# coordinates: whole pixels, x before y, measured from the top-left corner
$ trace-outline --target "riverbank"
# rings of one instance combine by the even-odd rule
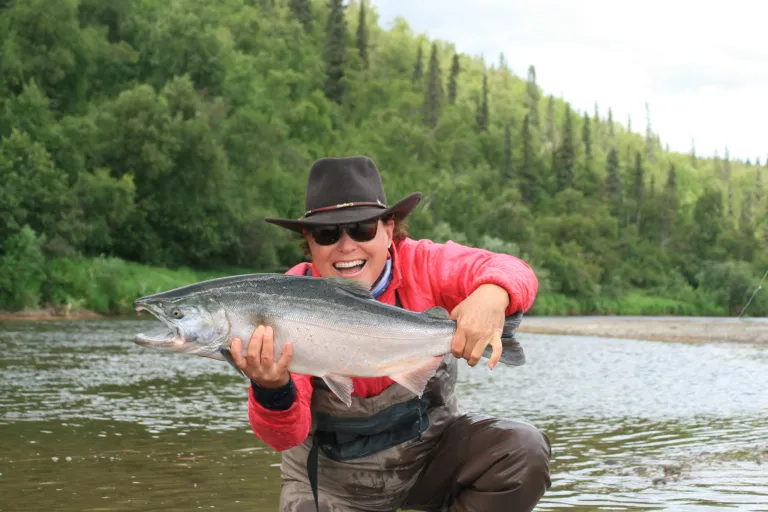
[[[768,318],[700,317],[623,317],[619,316],[571,317],[535,317],[527,316],[517,331],[524,333],[589,336],[657,341],[688,342],[698,343],[707,342],[723,343],[730,342],[755,344],[768,346]]]
[[[0,321],[5,320],[25,320],[29,321],[52,320],[78,320],[102,318],[102,315],[93,311],[81,308],[73,308],[69,305],[63,307],[49,308],[38,310],[29,310],[14,312],[0,311]]]
[[[100,316],[114,316],[133,315],[132,305],[135,298],[214,278],[242,274],[268,272],[284,272],[283,268],[272,269],[228,267],[206,269],[174,268],[151,266],[110,257],[80,258],[55,257],[47,259],[39,272],[0,290],[0,320],[29,319],[39,320],[48,319],[93,318]],[[689,317],[724,317],[734,313],[725,294],[720,296],[702,289],[695,290],[682,286],[667,290],[627,289],[586,298],[573,297],[542,287],[532,308],[528,313],[528,317],[620,316],[664,317],[668,316]],[[768,316],[768,297],[765,293],[755,296],[747,312],[749,316]],[[72,307],[69,312],[63,311],[63,305]],[[755,288],[750,283],[749,292]]]

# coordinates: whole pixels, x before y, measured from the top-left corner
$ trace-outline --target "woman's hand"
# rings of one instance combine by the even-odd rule
[[[502,350],[501,339],[505,317],[505,312],[510,300],[508,293],[504,288],[494,284],[483,284],[458,305],[454,309],[451,313],[451,318],[457,321],[457,329],[452,342],[452,354],[458,358],[464,358],[468,361],[469,367],[473,367],[478,363],[486,348],[490,344],[493,350],[489,363],[489,368],[493,369],[500,359]]]
[[[238,338],[234,338],[230,347],[233,359],[237,367],[241,370],[259,387],[270,389],[278,388],[287,385],[291,379],[288,369],[292,356],[292,347],[291,343],[286,343],[281,357],[275,362],[274,357],[274,332],[272,327],[259,325],[254,331],[251,338],[244,358],[242,354],[242,341]]]

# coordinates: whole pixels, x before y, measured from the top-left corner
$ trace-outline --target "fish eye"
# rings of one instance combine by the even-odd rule
[[[183,314],[179,308],[174,308],[171,313],[171,314],[173,317],[178,319],[183,317]]]

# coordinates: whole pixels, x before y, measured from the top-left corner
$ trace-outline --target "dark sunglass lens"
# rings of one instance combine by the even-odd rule
[[[374,221],[372,222],[363,222],[352,224],[347,226],[347,231],[351,238],[359,242],[371,241],[376,236],[378,225],[378,221]]]
[[[336,243],[340,238],[340,226],[325,226],[321,227],[313,228],[310,232],[317,244],[322,245],[330,245]]]

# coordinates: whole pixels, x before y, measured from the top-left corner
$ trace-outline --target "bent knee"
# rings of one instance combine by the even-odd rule
[[[551,458],[551,445],[549,439],[541,430],[527,423],[501,420],[498,425],[503,433],[502,440],[500,448],[505,451],[506,459],[510,464],[523,467],[525,473],[541,473],[549,475],[549,465]]]

